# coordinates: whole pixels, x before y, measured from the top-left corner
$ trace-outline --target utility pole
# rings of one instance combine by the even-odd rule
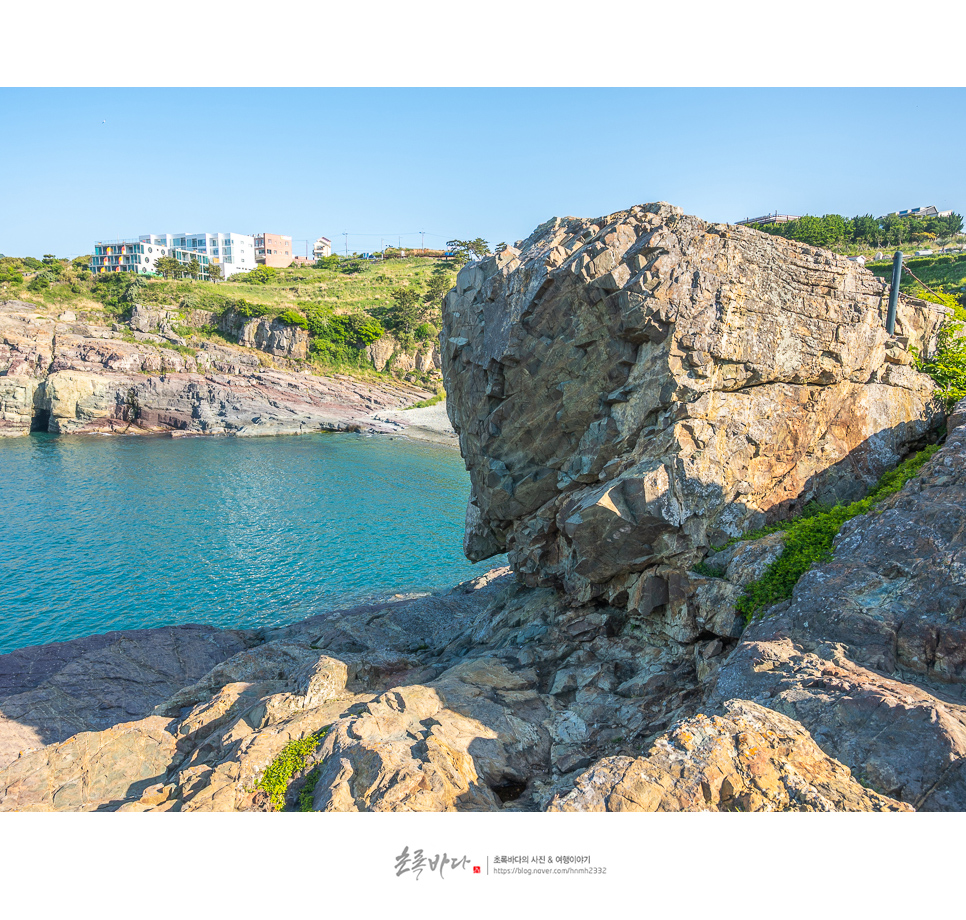
[[[346,257],[348,256],[347,235],[347,231],[344,231],[345,245],[345,253]]]
[[[424,241],[425,231],[420,231],[421,235],[421,250],[425,250]]]

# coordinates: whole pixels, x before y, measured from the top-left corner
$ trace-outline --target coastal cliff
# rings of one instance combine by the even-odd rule
[[[69,311],[52,315],[22,301],[0,302],[0,436],[23,436],[36,429],[61,434],[132,434],[159,433],[251,436],[307,433],[320,430],[399,431],[400,425],[381,422],[372,417],[375,412],[400,409],[432,394],[400,381],[370,382],[343,375],[317,376],[300,367],[297,360],[305,355],[305,331],[277,321],[239,317],[229,312],[218,319],[241,345],[209,341],[192,348],[174,331],[169,314],[135,307],[130,325],[105,326]],[[201,325],[205,316],[193,317]]]
[[[931,352],[945,314],[920,300],[902,299],[895,336],[884,332],[884,286],[867,271],[829,253],[738,227],[706,224],[662,202],[593,220],[555,218],[518,245],[463,269],[445,302],[441,344],[449,410],[472,481],[464,547],[475,560],[506,550],[511,566],[446,592],[336,611],[276,629],[225,631],[195,626],[114,634],[0,655],[0,810],[641,811],[853,811],[966,810],[966,637],[962,510],[966,499],[966,402],[947,417],[909,351]],[[781,557],[787,537],[780,531],[721,547],[733,537],[821,505],[861,499],[897,462],[942,435],[946,441],[903,487],[842,525],[830,553],[801,576],[790,597],[747,616],[740,611],[741,593]],[[102,682],[106,674],[123,674],[124,684]]]

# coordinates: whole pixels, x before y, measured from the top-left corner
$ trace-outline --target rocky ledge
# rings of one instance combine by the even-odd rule
[[[306,433],[319,430],[399,431],[401,426],[376,420],[375,413],[399,409],[432,394],[407,384],[374,384],[343,375],[320,377],[300,368],[285,355],[298,355],[301,339],[291,341],[284,335],[303,333],[276,322],[254,321],[236,331],[241,340],[266,351],[207,342],[194,350],[162,323],[162,333],[143,332],[152,317],[145,311],[136,310],[131,327],[108,328],[67,313],[49,316],[34,305],[18,301],[0,302],[0,436],[21,436],[38,429],[63,434],[92,433],[133,434],[158,433],[250,436]]]
[[[198,627],[116,634],[0,655],[0,809],[153,811],[311,809],[326,811],[890,811],[966,809],[966,633],[966,565],[962,509],[966,503],[966,401],[948,418],[945,444],[901,491],[840,530],[831,559],[812,566],[787,599],[746,625],[734,607],[739,594],[783,551],[781,533],[729,546],[696,572],[712,541],[792,512],[810,498],[851,498],[920,443],[940,436],[944,414],[909,358],[910,344],[929,352],[941,317],[920,301],[901,303],[899,336],[884,334],[881,284],[846,259],[740,228],[707,225],[665,205],[651,205],[592,221],[551,221],[518,247],[464,269],[446,305],[443,355],[450,411],[474,483],[465,544],[474,557],[506,547],[513,566],[443,593],[332,612],[278,629],[230,632]],[[274,794],[264,779],[296,740],[303,758]]]

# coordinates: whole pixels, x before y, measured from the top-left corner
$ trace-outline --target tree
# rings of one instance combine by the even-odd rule
[[[169,256],[161,256],[156,261],[154,267],[154,271],[164,279],[181,277],[182,267],[178,260]]]
[[[145,279],[139,275],[132,275],[119,299],[125,303],[134,303],[145,286]]]
[[[478,258],[482,258],[489,254],[489,244],[483,239],[478,237],[468,244],[471,252]]]
[[[209,280],[214,282],[222,279],[222,272],[220,264],[216,261],[209,262],[208,270]]]
[[[480,237],[473,240],[467,241],[455,239],[447,242],[447,249],[454,253],[454,261],[461,266],[469,261],[470,257],[481,258],[488,254],[489,250],[488,243]]]
[[[944,246],[950,238],[961,231],[963,224],[963,216],[956,213],[951,214],[943,217],[936,218],[936,234]]]
[[[883,237],[885,241],[900,245],[903,238],[905,229],[903,220],[896,214],[888,214],[882,220]]]
[[[331,255],[326,257],[320,257],[316,262],[314,267],[320,269],[336,270],[339,266],[339,257],[336,255]]]
[[[393,303],[386,312],[387,325],[391,330],[411,335],[425,313],[425,304],[421,302],[420,295],[416,289],[409,287],[402,287],[394,290],[391,295]]]
[[[866,243],[873,246],[878,245],[878,241],[880,234],[879,222],[870,214],[860,216],[857,216],[852,219],[852,230],[851,237],[853,242],[858,243]]]
[[[195,256],[192,256],[187,266],[187,274],[193,278],[198,278],[201,273],[201,266],[198,260]]]
[[[427,303],[436,306],[441,306],[441,302],[443,298],[453,286],[453,280],[449,273],[444,270],[436,269],[431,275],[428,282],[428,289],[425,298]]]

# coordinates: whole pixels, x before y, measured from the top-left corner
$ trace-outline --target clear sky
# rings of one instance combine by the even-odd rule
[[[876,214],[927,204],[966,213],[966,176],[962,164],[966,127],[964,89],[670,89],[656,88],[268,89],[40,89],[0,88],[5,141],[0,147],[0,252],[9,255],[79,255],[89,252],[93,241],[152,232],[278,232],[302,241],[326,235],[337,250],[365,251],[396,243],[437,247],[453,237],[513,242],[551,216],[600,216],[638,203],[665,200],[710,221],[733,221],[770,212]]]

